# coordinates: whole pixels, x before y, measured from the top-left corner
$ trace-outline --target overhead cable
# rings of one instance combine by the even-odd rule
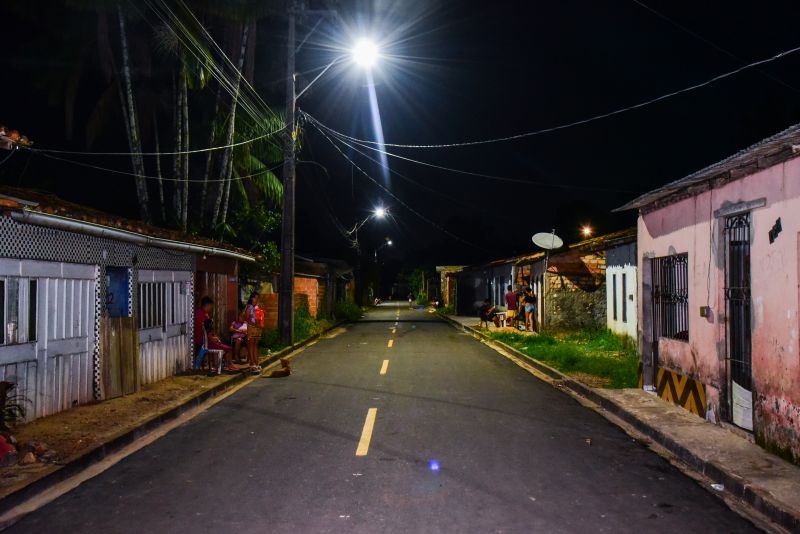
[[[750,63],[730,71],[715,76],[707,80],[636,104],[611,111],[555,126],[508,136],[470,141],[442,144],[416,144],[382,143],[372,140],[367,140],[346,136],[350,141],[373,145],[381,145],[387,147],[421,149],[433,149],[465,147],[511,141],[531,137],[562,130],[608,118],[633,110],[645,107],[681,94],[693,91],[757,66],[772,62],[789,55],[800,51],[800,46],[784,51],[767,58]]]

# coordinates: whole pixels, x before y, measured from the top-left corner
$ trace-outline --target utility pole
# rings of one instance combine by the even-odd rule
[[[296,38],[295,19],[298,8],[298,0],[291,0],[288,16],[287,57],[285,139],[283,173],[283,203],[281,241],[281,265],[279,285],[279,330],[281,342],[290,346],[294,339],[294,297],[295,251],[295,162],[296,142],[295,109],[296,103],[295,66]]]

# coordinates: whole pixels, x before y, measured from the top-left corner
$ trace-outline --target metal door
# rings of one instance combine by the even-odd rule
[[[753,430],[752,413],[752,354],[751,331],[750,213],[726,217],[725,228],[726,260],[725,295],[727,315],[726,327],[728,371],[728,400],[730,408],[730,417],[733,423],[748,430]]]

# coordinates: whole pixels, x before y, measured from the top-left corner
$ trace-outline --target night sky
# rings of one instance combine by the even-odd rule
[[[666,20],[633,0],[602,2],[582,0],[494,2],[468,0],[341,2],[339,20],[321,24],[298,57],[300,88],[348,42],[358,35],[370,35],[381,41],[384,58],[374,72],[375,88],[386,143],[439,144],[502,137],[547,128],[630,106],[697,83],[800,45],[797,29],[800,4],[771,2],[672,2],[649,0],[646,4],[672,20]],[[602,233],[635,224],[635,214],[609,213],[635,196],[714,162],[800,120],[800,52],[688,93],[596,122],[510,142],[449,149],[387,149],[403,156],[442,166],[518,180],[509,182],[451,173],[389,157],[392,174],[350,149],[343,149],[353,161],[431,223],[408,210],[361,175],[310,125],[305,125],[300,160],[317,162],[298,165],[298,253],[310,256],[347,257],[349,252],[333,220],[350,227],[375,205],[389,206],[392,220],[368,224],[360,234],[362,249],[369,254],[388,236],[396,245],[380,252],[394,268],[468,263],[532,251],[531,234],[554,229],[569,242],[577,240],[580,226],[590,224]],[[0,122],[21,130],[41,147],[86,149],[85,126],[100,79],[99,66],[92,67],[92,50],[70,50],[75,35],[95,31],[94,15],[53,2],[17,3],[0,18]],[[19,154],[0,166],[1,183],[50,189],[63,197],[126,216],[136,216],[133,180]],[[376,139],[365,74],[344,63],[331,69],[299,102],[299,108],[336,130],[361,139]],[[284,19],[270,16],[259,23],[255,83],[265,100],[279,110],[283,108]],[[87,74],[79,86],[72,136],[66,134],[62,88],[48,79],[74,66],[76,54],[88,54]],[[127,150],[121,123],[117,134],[95,142],[94,148]],[[130,160],[96,160],[96,164],[130,171]],[[316,21],[308,19],[297,31],[302,36]]]

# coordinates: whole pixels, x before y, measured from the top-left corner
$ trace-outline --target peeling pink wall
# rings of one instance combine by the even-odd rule
[[[770,447],[780,449],[800,460],[800,344],[798,340],[798,249],[800,245],[800,159],[796,158],[732,182],[720,188],[691,197],[640,217],[638,224],[639,270],[643,273],[645,259],[673,254],[689,253],[689,341],[660,340],[660,364],[705,383],[709,402],[719,414],[720,391],[726,382],[725,355],[724,242],[724,218],[715,219],[712,212],[728,205],[766,197],[766,206],[751,210],[752,359],[754,391],[754,421],[756,436]],[[650,322],[644,319],[643,306],[650,293],[644,292],[640,276],[639,309],[642,328],[647,328]],[[783,230],[773,244],[769,243],[768,232],[779,217]],[[712,307],[711,318],[700,317],[700,306]]]

